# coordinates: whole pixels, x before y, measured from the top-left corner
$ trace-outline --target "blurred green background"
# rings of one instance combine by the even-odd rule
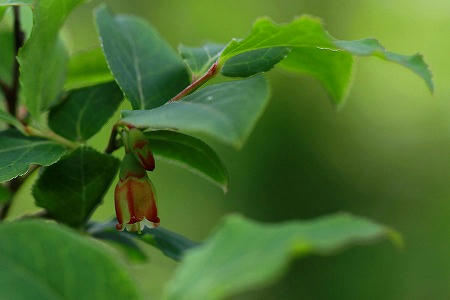
[[[311,257],[294,262],[279,282],[263,290],[248,292],[235,298],[240,299],[450,299],[450,0],[342,0],[229,0],[225,1],[185,0],[140,1],[136,0],[105,0],[115,12],[141,16],[151,22],[175,48],[179,43],[198,45],[210,41],[226,43],[233,37],[244,37],[257,17],[267,15],[279,22],[288,22],[295,16],[306,13],[321,17],[332,34],[339,39],[377,38],[390,50],[405,54],[422,53],[433,70],[436,89],[434,96],[430,95],[422,81],[405,68],[373,58],[360,58],[354,73],[354,84],[343,110],[335,111],[318,82],[307,76],[299,76],[276,69],[267,74],[272,84],[272,100],[245,147],[239,152],[212,142],[230,172],[230,189],[226,195],[206,181],[184,170],[161,162],[152,176],[158,191],[162,225],[196,240],[203,240],[226,213],[235,212],[266,222],[310,218],[337,211],[346,211],[372,218],[395,228],[403,234],[406,244],[404,250],[397,250],[387,242],[368,247],[357,247],[331,257]],[[144,265],[130,264],[130,269],[148,298],[159,299],[164,286],[176,268],[176,264],[155,250],[149,249],[150,261]],[[92,1],[76,10],[69,18],[64,30],[73,53],[98,46],[91,10],[101,1]],[[29,183],[22,191],[13,208],[13,216],[33,209]],[[101,220],[109,219],[114,213],[111,190],[94,217]],[[103,149],[109,132],[107,127],[91,142],[93,146]]]

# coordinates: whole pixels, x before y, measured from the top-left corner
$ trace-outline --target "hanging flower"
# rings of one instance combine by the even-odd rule
[[[146,225],[150,227],[155,227],[159,225],[160,221],[157,211],[156,196],[154,188],[144,169],[136,159],[132,153],[127,153],[122,162],[120,173],[120,178],[115,189],[115,203],[116,215],[118,222],[115,229],[122,230],[125,228],[129,231],[136,231],[140,232],[142,228]]]

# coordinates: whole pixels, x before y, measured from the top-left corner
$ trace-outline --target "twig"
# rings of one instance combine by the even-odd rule
[[[196,80],[178,94],[168,101],[168,103],[176,101],[190,94],[200,87],[209,80],[215,76],[218,72],[219,71],[218,62],[216,61],[208,70],[205,74]]]
[[[8,110],[11,115],[16,116],[19,91],[20,86],[19,85],[19,77],[20,73],[18,60],[16,59],[13,66],[12,75],[12,84],[8,95],[6,95],[6,99]],[[20,9],[17,5],[13,7],[14,17],[14,30],[15,52],[15,56],[18,57],[19,49],[23,46],[24,40],[24,33],[21,28],[20,19]]]

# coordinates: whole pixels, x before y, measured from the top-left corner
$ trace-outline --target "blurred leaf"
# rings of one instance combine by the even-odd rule
[[[6,130],[0,132],[0,182],[7,181],[26,173],[30,165],[35,164],[47,166],[57,162],[66,151],[64,147],[52,141],[40,138],[30,137],[22,135],[21,133],[15,130]]]
[[[66,80],[64,87],[67,90],[89,86],[107,82],[114,80],[114,79],[108,67],[103,53],[100,47],[91,50],[78,53],[70,57]]]
[[[34,3],[33,8],[34,23],[31,35],[23,47],[19,52],[18,58],[21,68],[21,77],[22,90],[28,110],[33,117],[39,118],[41,111],[45,110],[56,98],[63,87],[66,69],[67,55],[66,51],[62,42],[58,37],[58,33],[68,15],[74,7],[84,1],[82,0],[41,0]]]
[[[35,0],[0,0],[0,6],[33,6],[33,4]]]
[[[101,239],[104,233],[111,233],[111,236],[116,235],[116,239],[122,239],[122,237],[135,238],[139,239],[159,249],[167,256],[177,261],[181,259],[186,251],[194,247],[198,246],[198,243],[192,241],[176,233],[170,231],[160,226],[156,228],[144,228],[141,234],[125,231],[119,231],[115,230],[115,223],[117,222],[114,218],[112,221],[104,223],[92,223],[88,229],[89,233]]]
[[[155,29],[143,20],[135,17],[125,16],[113,16],[104,5],[95,11],[98,30],[102,46],[110,68],[116,80],[132,105],[133,109],[148,109],[160,106],[170,99],[190,83],[188,72],[182,60],[170,46],[167,42],[162,39]]]
[[[109,155],[103,154],[86,147],[80,147],[69,155],[57,163],[47,168],[46,167],[33,187],[32,193],[36,200],[37,206],[45,208],[52,217],[57,220],[73,226],[81,226],[86,222],[94,210],[101,202],[112,181],[115,177],[119,164],[119,160]]]
[[[289,69],[308,73],[317,78],[325,87],[335,103],[339,103],[343,101],[351,82],[350,77],[352,66],[351,55],[366,56],[370,55],[382,58],[386,60],[398,63],[412,70],[426,82],[430,90],[433,90],[431,73],[420,55],[406,56],[386,51],[377,40],[369,39],[354,41],[340,41],[335,39],[325,31],[319,19],[304,15],[288,24],[277,24],[266,18],[257,19],[249,36],[242,40],[232,40],[222,52],[218,63],[225,67],[227,62],[239,55],[262,49],[278,47],[288,47],[292,49],[287,61],[282,64]],[[349,54],[334,54],[329,52],[344,51]],[[240,63],[245,63],[245,57],[241,57]],[[343,78],[336,81],[335,76]],[[251,54],[246,58],[253,58]],[[252,68],[256,67],[254,62]],[[276,64],[276,59],[272,58]]]
[[[115,112],[123,100],[123,94],[115,82],[111,82],[70,91],[68,95],[63,102],[51,110],[48,118],[49,126],[56,133],[70,140],[79,141],[83,141],[87,140],[97,133]]]
[[[11,197],[11,191],[10,193],[9,189],[2,185],[0,185],[0,204],[5,204],[3,203],[9,202],[9,201]]]
[[[255,76],[247,79],[210,85],[185,97],[181,101],[169,103],[156,109],[140,111],[123,111],[123,121],[142,128],[157,129],[166,129],[192,135],[208,136],[239,148],[243,145],[257,121],[263,112],[269,100],[269,87],[263,76]]]
[[[0,121],[2,121],[12,125],[18,128],[22,128],[23,126],[18,119],[17,119],[10,114],[0,109]]]
[[[182,167],[207,179],[222,188],[226,193],[228,184],[228,175],[225,167],[215,152],[206,144],[200,140],[186,135],[170,131],[158,131],[147,132],[146,135],[149,139],[151,148],[153,153],[157,159],[161,159]]]
[[[348,246],[355,244],[367,243],[385,237],[395,238],[394,232],[388,228],[365,219],[347,214],[338,214],[307,221],[292,221],[279,224],[264,224],[248,220],[240,216],[235,215],[228,217],[211,238],[199,247],[188,252],[168,287],[168,299],[221,299],[226,298],[248,289],[269,284],[282,275],[292,258],[312,254],[327,255]]]
[[[302,48],[294,48],[288,56],[279,64],[283,67],[292,71],[306,73],[314,77],[321,82],[331,99],[336,104],[340,104],[346,97],[352,80],[353,60],[353,56],[347,52],[341,51],[332,51],[325,49],[323,49],[308,47]]]
[[[12,31],[0,31],[0,43],[1,47],[0,56],[0,79],[7,84],[10,85],[12,81],[12,73],[14,62],[14,39]]]
[[[221,73],[226,76],[235,77],[246,77],[262,72],[266,72],[273,68],[273,66],[285,58],[290,51],[290,49],[286,47],[275,47],[271,48],[265,48],[253,51],[243,53],[239,55],[230,58],[226,62],[221,70]]]
[[[116,263],[116,259],[97,243],[62,226],[49,222],[33,220],[29,221],[16,222],[0,225],[0,280],[1,284],[0,299],[65,299],[69,300],[90,299],[140,299],[139,295],[132,281],[122,266]]]
[[[178,49],[181,56],[184,60],[190,71],[194,79],[199,77],[204,74],[215,61],[219,58],[220,52],[226,46],[222,44],[208,43],[200,47],[192,47],[181,44]]]
[[[4,15],[8,7],[2,6],[0,6],[0,21],[2,21]]]

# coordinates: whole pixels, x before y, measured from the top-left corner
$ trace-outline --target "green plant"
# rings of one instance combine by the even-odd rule
[[[0,119],[11,127],[0,132],[0,180],[6,184],[0,188],[1,220],[5,219],[18,189],[34,170],[42,168],[32,192],[37,205],[43,208],[37,220],[22,220],[0,225],[0,280],[3,284],[0,295],[5,298],[140,298],[136,287],[108,248],[88,236],[120,246],[127,254],[144,255],[135,240],[141,240],[159,249],[168,256],[182,263],[166,294],[169,299],[216,299],[230,296],[249,288],[271,282],[279,276],[291,258],[311,254],[325,255],[351,244],[372,241],[385,236],[399,242],[398,235],[391,229],[362,218],[346,214],[338,214],[311,221],[294,221],[281,224],[260,224],[236,215],[226,218],[207,241],[198,244],[159,226],[154,189],[148,176],[160,159],[172,162],[199,174],[226,191],[229,180],[224,165],[212,148],[200,139],[210,138],[237,148],[241,148],[269,101],[269,86],[262,73],[278,65],[288,70],[310,74],[322,83],[334,106],[342,105],[350,85],[355,56],[373,56],[405,66],[421,77],[432,92],[431,73],[420,55],[406,56],[386,51],[377,40],[342,41],[331,37],[316,18],[304,16],[282,26],[264,18],[257,21],[248,37],[225,44],[207,44],[201,47],[179,46],[179,56],[146,21],[127,16],[114,16],[104,5],[97,9],[95,16],[102,47],[69,57],[58,33],[69,13],[82,0],[0,0],[0,17],[10,5],[14,21],[10,31],[5,31],[1,50],[0,78],[7,111],[0,111]],[[116,205],[119,222],[100,224],[88,220],[113,181],[120,166],[121,170],[116,190]],[[118,108],[125,96],[134,110],[124,111],[112,129],[104,154],[85,146],[85,142],[98,132]],[[21,28],[19,14],[21,5],[33,6],[34,23],[31,35],[26,40]],[[110,154],[122,147],[127,150],[122,163]],[[202,86],[216,76],[222,76],[224,82]],[[147,219],[149,227],[140,226]]]

